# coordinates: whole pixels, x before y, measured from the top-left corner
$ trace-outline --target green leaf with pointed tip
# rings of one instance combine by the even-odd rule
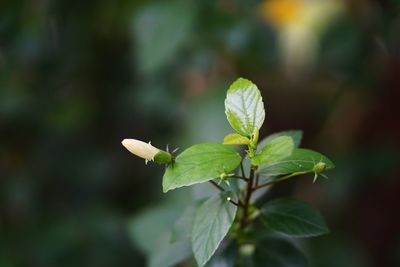
[[[232,145],[247,145],[251,142],[250,141],[248,138],[236,133],[231,133],[233,134],[228,134],[224,139],[223,144]]]
[[[253,157],[251,161],[254,166],[259,166],[272,163],[283,159],[291,155],[294,148],[294,143],[292,138],[288,136],[281,136],[274,139],[265,146],[263,148],[260,153]]]
[[[235,218],[237,207],[228,201],[226,194],[219,194],[209,199],[202,204],[197,211],[194,221],[192,233],[192,246],[195,258],[200,267],[204,266],[215,252],[221,242],[228,232]]]
[[[198,207],[194,204],[185,208],[185,209],[178,219],[176,221],[173,227],[171,235],[171,241],[174,242],[185,239],[190,239],[192,230],[192,228],[194,217],[197,208]]]
[[[288,157],[277,161],[272,163],[261,166],[258,172],[262,175],[271,176],[275,176],[293,173],[309,173],[313,172],[314,165],[320,162],[326,163],[326,170],[332,169],[336,166],[326,157],[318,152],[312,150],[306,149],[297,149],[299,148],[293,150],[292,154]]]
[[[203,144],[198,144],[190,147],[177,156],[174,163],[169,165],[163,177],[163,191],[166,192],[170,190],[184,186],[187,186],[208,181],[217,178],[223,173],[228,173],[235,169],[241,162],[241,155],[230,146],[217,143],[205,143]]]
[[[261,217],[267,226],[269,226],[272,230],[294,237],[310,237],[322,235],[328,233],[329,230],[324,220],[319,211],[313,208],[306,203],[301,201],[290,199],[278,199],[265,204],[261,210]]]
[[[219,247],[216,252],[207,263],[204,267],[236,267],[240,265],[237,265],[238,253],[238,247],[236,242],[227,242],[227,244]]]
[[[175,266],[187,258],[191,257],[191,249],[190,240],[184,239],[186,240],[181,240],[173,243],[167,244],[169,245],[161,249],[155,250],[153,254],[150,256],[149,267],[171,267]]]
[[[239,78],[232,84],[227,92],[227,95],[225,101],[225,112],[228,120],[233,129],[243,136],[251,137],[256,129],[260,129],[264,121],[265,113],[263,102],[260,92],[255,84],[248,80],[243,78]]]
[[[269,237],[258,241],[254,255],[254,262],[253,267],[264,267],[268,266],[275,267],[307,267],[308,265],[307,261],[303,254],[292,244],[289,241],[277,238],[273,238]]]
[[[170,239],[170,235],[168,232],[171,224],[175,222],[176,218],[179,214],[179,210],[175,205],[169,204],[151,208],[141,212],[129,221],[128,227],[129,235],[134,243],[138,247],[147,254],[151,254],[155,250],[160,249],[166,241]]]
[[[184,209],[192,199],[191,192],[188,190],[178,190],[167,195],[162,204],[149,207],[135,214],[127,223],[128,236],[137,247],[143,252],[148,255],[152,255],[154,251],[159,250],[170,244],[171,238],[171,227]]]
[[[288,136],[292,138],[295,146],[297,148],[299,147],[302,139],[303,133],[301,130],[289,130],[285,131],[274,133],[268,136],[259,142],[257,148],[258,151],[261,151],[263,147],[264,147],[273,140],[281,136]]]

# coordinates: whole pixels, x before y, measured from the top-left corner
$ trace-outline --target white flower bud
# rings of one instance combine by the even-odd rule
[[[153,161],[156,154],[160,152],[160,149],[157,148],[151,145],[150,142],[148,143],[143,142],[139,140],[133,139],[125,139],[122,141],[122,145],[128,150],[132,153],[146,160],[146,162],[149,161]]]

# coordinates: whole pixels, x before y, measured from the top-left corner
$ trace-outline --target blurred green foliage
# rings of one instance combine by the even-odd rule
[[[260,86],[266,100],[267,124],[260,135],[294,127],[304,130],[305,146],[317,149],[332,157],[337,166],[329,181],[313,186],[305,179],[273,190],[272,194],[285,195],[291,192],[321,208],[333,233],[328,236],[311,240],[305,250],[309,252],[313,266],[330,266],[332,259],[343,260],[342,266],[399,266],[400,215],[397,211],[400,199],[399,164],[400,132],[398,100],[400,96],[400,22],[398,1],[343,1],[344,11],[336,16],[315,38],[315,58],[308,68],[287,69],[282,56],[281,29],[276,27],[259,8],[260,1],[127,1],[30,1],[18,0],[0,2],[0,266],[145,266],[145,260],[137,242],[131,242],[126,222],[134,214],[148,206],[163,202],[160,183],[162,169],[149,168],[121,148],[120,141],[127,136],[149,141],[158,146],[222,140],[229,128],[222,111],[223,96],[229,84],[238,76],[248,77]],[[204,190],[197,189],[196,194],[205,194]],[[210,134],[210,127],[220,130]]]

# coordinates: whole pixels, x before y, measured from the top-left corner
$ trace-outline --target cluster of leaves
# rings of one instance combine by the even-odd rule
[[[259,130],[263,124],[265,116],[264,106],[260,92],[254,83],[246,79],[239,78],[229,88],[225,102],[226,117],[236,133],[228,134],[222,143],[206,143],[193,145],[177,156],[168,166],[163,177],[163,191],[167,192],[174,189],[201,183],[209,182],[221,192],[206,199],[190,204],[176,222],[169,238],[169,246],[150,261],[151,267],[164,266],[171,266],[193,254],[198,266],[213,266],[213,262],[223,259],[228,266],[293,266],[306,266],[306,259],[287,239],[287,237],[310,237],[326,234],[329,230],[319,212],[304,202],[292,199],[278,199],[262,203],[256,203],[256,192],[295,176],[310,173],[314,173],[314,182],[326,170],[334,168],[333,163],[326,157],[315,151],[299,148],[302,136],[302,131],[293,130],[272,134],[259,142]],[[254,225],[260,221],[266,229],[261,233],[254,231]],[[237,150],[236,146],[245,146],[245,151]],[[135,225],[136,231],[141,230]],[[213,257],[218,249],[218,255]]]

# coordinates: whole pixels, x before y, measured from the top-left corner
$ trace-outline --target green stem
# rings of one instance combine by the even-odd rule
[[[243,158],[241,162],[240,163],[240,165],[241,169],[242,177],[246,177],[245,174],[244,168],[243,165]]]
[[[212,180],[208,181],[219,190],[222,192],[226,191],[224,189],[224,188],[214,181]]]
[[[257,190],[264,187],[272,185],[285,180],[290,178],[296,176],[308,173],[307,171],[302,171],[304,172],[298,172],[294,173],[284,176],[281,177],[265,183],[260,185],[255,186],[253,189],[253,190]]]
[[[241,219],[240,225],[240,229],[244,229],[247,225],[248,222],[249,212],[251,197],[253,190],[254,176],[255,172],[253,166],[252,166],[250,170],[250,175],[247,182],[247,186],[245,198],[243,204],[243,215]]]
[[[259,180],[260,176],[258,173],[256,176],[255,182],[255,186],[256,188],[259,184]]]
[[[219,190],[222,192],[225,192],[225,189],[219,185],[219,184],[212,180],[208,181]],[[234,205],[240,207],[244,206],[243,205],[243,204],[239,199],[239,202],[235,202],[234,200],[230,199],[229,198],[229,202],[230,202]]]
[[[249,181],[247,180],[249,179],[244,176],[232,175],[234,176],[230,176],[230,178],[234,178],[241,179],[245,181]]]

